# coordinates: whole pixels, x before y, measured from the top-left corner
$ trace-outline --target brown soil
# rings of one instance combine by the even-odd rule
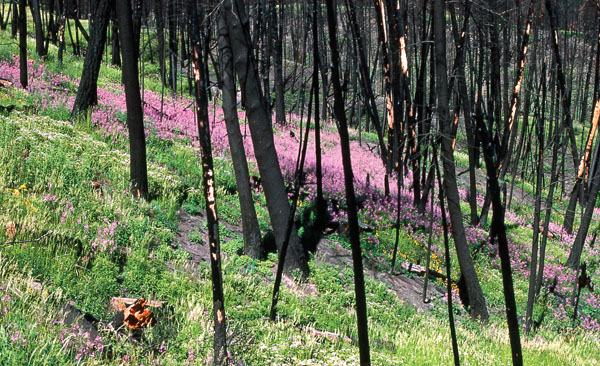
[[[407,276],[403,274],[392,274],[378,270],[378,265],[374,261],[363,259],[366,277],[383,283],[398,296],[399,300],[411,305],[420,310],[430,311],[433,305],[422,301],[422,294],[424,279],[418,276]],[[190,241],[188,237],[189,233],[196,230],[204,232],[203,228],[204,216],[193,216],[181,209],[179,215],[180,223],[175,238],[175,245],[191,255],[190,263],[194,269],[202,262],[209,262],[209,248],[207,244],[197,244]],[[352,266],[351,252],[343,247],[337,242],[324,238],[319,243],[314,257],[316,261],[336,266],[340,271],[344,268]],[[290,275],[283,275],[283,284],[290,290],[302,296],[317,295],[317,289],[313,284],[307,283],[298,284]],[[430,281],[428,288],[428,299],[439,298],[444,295],[444,291]],[[241,235],[241,227],[221,221],[223,225],[233,232]],[[232,239],[225,236],[221,236],[222,243]],[[272,267],[274,273],[277,267]]]

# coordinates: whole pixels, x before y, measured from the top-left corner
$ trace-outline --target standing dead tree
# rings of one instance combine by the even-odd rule
[[[207,82],[203,63],[199,24],[196,1],[188,0],[187,5],[189,20],[189,34],[191,38],[191,60],[193,69],[194,87],[194,93],[196,105],[196,113],[202,162],[203,190],[206,206],[208,236],[210,255],[213,303],[214,333],[213,347],[214,355],[213,361],[216,366],[224,365],[227,359],[227,351],[226,334],[227,322],[225,314],[221,264],[219,228],[216,199],[216,192],[209,121],[207,89]]]
[[[344,182],[346,194],[349,228],[354,274],[357,322],[359,342],[360,366],[367,366],[371,365],[368,331],[367,309],[363,268],[359,234],[358,213],[354,187],[348,129],[340,81],[339,68],[340,63],[338,50],[336,6],[334,1],[327,1],[327,13],[329,40],[331,55],[331,79],[334,95],[334,117],[338,123],[337,125],[339,134],[342,153],[342,161],[344,173]]]

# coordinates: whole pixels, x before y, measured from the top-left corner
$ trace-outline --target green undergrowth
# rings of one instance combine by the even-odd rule
[[[17,88],[0,89],[0,105],[15,105],[17,110],[0,116],[0,322],[0,365],[121,365],[125,364],[204,365],[210,362],[212,339],[212,292],[209,264],[189,265],[190,254],[174,247],[181,208],[193,215],[203,215],[205,208],[201,187],[202,173],[197,150],[184,141],[167,141],[152,137],[147,140],[150,201],[136,200],[129,195],[129,163],[127,139],[109,140],[85,123],[68,123],[69,111],[37,111],[29,108],[31,95]],[[353,279],[350,263],[344,269],[310,260],[310,274],[305,281],[292,277],[295,285],[281,289],[277,323],[268,321],[273,277],[277,256],[272,253],[262,262],[237,253],[243,245],[242,238],[222,225],[223,279],[231,354],[234,360],[243,360],[246,365],[358,365],[358,354]],[[367,277],[366,286],[373,365],[452,365],[445,300],[437,299],[431,313],[418,312],[403,302],[381,282]],[[454,308],[463,365],[510,365],[510,350],[504,316],[500,273],[487,256],[477,256],[476,267],[492,312],[488,327],[471,321],[459,305]],[[157,327],[145,329],[139,346],[109,332],[100,332],[101,343],[86,338],[77,328],[60,323],[59,309],[70,302],[80,310],[106,322],[113,316],[108,305],[112,296],[157,298],[168,305],[156,310]],[[535,365],[598,365],[599,344],[597,334],[559,331],[558,322],[551,320],[530,337],[523,337],[525,363]],[[221,220],[238,225],[241,220],[232,165],[228,157],[215,157],[218,208]],[[389,264],[396,231],[391,221],[363,235],[364,254]],[[425,243],[401,230],[398,260],[424,264]],[[260,228],[265,233],[270,228],[264,195],[258,191],[254,195]],[[79,77],[83,61],[66,54],[62,72]],[[100,84],[120,81],[119,70],[103,64]],[[190,241],[200,245],[206,238],[203,224],[187,234]],[[527,283],[516,276],[517,302],[522,305]],[[443,273],[443,259],[433,255],[430,267]],[[318,336],[312,330],[328,331],[340,336],[336,340]],[[0,47],[0,57],[11,56],[17,49]],[[344,234],[329,236],[348,249]],[[364,133],[363,140],[376,144],[374,133]],[[516,227],[510,230],[519,237],[531,235]],[[310,202],[302,202],[299,211],[310,210]],[[309,212],[302,224],[309,226],[312,220]],[[452,257],[452,267],[456,277],[457,260]],[[48,66],[54,62],[49,55]]]
[[[7,352],[2,352],[1,364],[119,364],[127,359],[134,363],[201,364],[211,356],[211,291],[209,267],[203,263],[194,271],[187,263],[188,253],[172,248],[179,207],[196,207],[200,212],[204,204],[196,193],[201,183],[196,153],[186,146],[149,140],[149,149],[152,153],[149,165],[151,194],[156,199],[146,202],[130,198],[128,191],[128,158],[123,146],[108,144],[95,131],[45,117],[16,113],[0,118],[0,167],[4,173],[0,178],[0,215],[4,228],[0,233],[2,264],[0,282],[3,311],[0,326],[0,343]],[[312,287],[314,291],[283,288],[279,308],[280,321],[272,323],[267,320],[276,255],[262,262],[236,254],[243,242],[235,234],[224,232],[234,238],[222,244],[226,257],[223,264],[225,294],[232,354],[250,365],[279,364],[298,365],[358,364],[352,270],[311,262],[311,275],[299,288]],[[420,313],[405,305],[379,281],[367,279],[367,292],[373,360],[376,365],[417,364],[450,364],[451,355],[443,300],[432,314]],[[71,300],[79,309],[103,320],[109,320],[108,303],[112,296],[142,296],[169,302],[168,310],[157,310],[158,325],[145,331],[141,347],[104,332],[101,337],[112,357],[76,348],[81,336],[73,328],[56,322],[58,309]],[[459,341],[464,365],[493,365],[509,363],[510,355],[502,316],[493,317],[493,326],[480,327],[465,318],[465,312],[457,308]],[[535,364],[553,365],[575,360],[581,365],[594,361],[598,344],[579,332],[567,338],[546,329],[540,342],[525,342],[525,358]],[[230,186],[234,180],[227,165],[217,159],[217,180],[223,188]],[[235,196],[222,189],[219,196],[221,213],[232,209]],[[329,331],[350,339],[330,340],[313,335],[312,329]],[[112,228],[116,231],[114,243],[98,241]],[[59,338],[61,333],[72,334],[70,344]],[[17,233],[13,236],[5,229],[12,221]],[[92,181],[102,182],[100,191],[91,186]],[[232,214],[225,220],[235,222],[240,218]],[[33,242],[5,244],[12,239]],[[407,237],[405,247],[414,241]]]

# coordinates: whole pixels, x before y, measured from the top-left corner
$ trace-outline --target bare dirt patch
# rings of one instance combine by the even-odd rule
[[[369,277],[386,285],[391,291],[395,292],[399,299],[405,303],[411,305],[420,310],[429,311],[434,307],[430,302],[426,303],[422,302],[422,294],[424,279],[418,276],[409,276],[397,273],[393,274],[378,270],[378,265],[373,261],[363,258],[365,276]],[[209,247],[206,240],[201,244],[194,243],[189,238],[189,232],[198,231],[205,234],[204,225],[205,218],[203,215],[195,216],[189,214],[182,209],[179,214],[180,223],[175,236],[175,245],[191,255],[190,261],[192,268],[196,268],[200,263],[210,261]],[[346,267],[352,267],[352,259],[351,252],[343,247],[337,242],[324,238],[319,243],[314,257],[316,261],[336,266],[341,270]],[[290,276],[286,274],[282,277],[284,286],[300,296],[313,296],[317,294],[317,290],[313,283],[298,283]],[[430,281],[428,287],[428,299],[444,296],[444,291]],[[240,235],[242,234],[240,225],[226,223],[222,221],[221,224],[232,232]],[[222,242],[232,239],[222,235]],[[276,267],[272,268],[274,275]]]

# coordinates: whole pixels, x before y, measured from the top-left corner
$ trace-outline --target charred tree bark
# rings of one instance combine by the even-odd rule
[[[441,0],[435,0],[433,8],[435,62],[436,66],[436,83],[438,116],[441,132],[441,146],[444,175],[444,184],[448,205],[453,235],[461,272],[465,278],[470,302],[470,313],[472,318],[487,322],[489,317],[484,296],[479,283],[468,246],[463,223],[457,184],[452,144],[453,140],[452,125],[449,116],[448,101],[449,103],[446,56],[445,19],[445,2]]]
[[[5,1],[2,1],[2,3],[0,6],[0,29],[4,31],[6,29],[8,21],[8,18],[10,15],[11,10],[11,6],[9,4],[9,10],[7,11],[5,11]],[[5,22],[5,13],[7,15],[7,19]]]
[[[578,171],[575,183],[571,193],[567,210],[568,215],[565,215],[563,226],[568,233],[572,233],[575,210],[576,209],[578,198],[582,203],[586,200],[581,199],[584,192],[584,188],[589,180],[592,154],[591,149],[598,125],[598,111],[600,100],[596,102],[596,104],[592,119],[592,123],[588,134],[588,138],[580,161],[578,167]],[[600,56],[600,31],[598,37],[598,42],[597,46],[599,50],[596,57]],[[596,61],[597,73],[600,71],[600,64]]]
[[[589,193],[589,197],[585,207],[585,211],[581,219],[581,223],[578,230],[577,234],[569,255],[566,265],[572,268],[577,269],[580,264],[582,251],[592,218],[600,184],[600,169],[596,169],[592,183],[592,187]],[[598,124],[598,120],[600,116],[600,99],[596,103],[592,124]]]
[[[550,0],[545,0],[545,4],[548,11],[550,27],[552,39],[552,48],[557,69],[557,79],[560,92],[560,98],[563,110],[564,116],[563,122],[560,127],[561,133],[566,130],[568,134],[573,162],[573,166],[578,166],[578,152],[573,127],[571,112],[571,98],[570,91],[567,91],[567,86],[563,70],[562,60],[560,55],[558,42],[557,23],[556,15]],[[568,210],[565,214],[564,224],[565,228],[572,228],[572,224],[575,212],[575,206],[572,210]],[[580,186],[580,190],[584,187]]]
[[[328,25],[329,41],[331,52],[331,81],[333,85],[334,99],[334,117],[338,122],[337,126],[340,137],[340,142],[342,153],[342,161],[344,173],[344,181],[348,211],[349,232],[352,251],[352,256],[355,281],[356,311],[359,342],[360,366],[367,366],[371,364],[368,334],[368,326],[367,309],[362,259],[359,234],[357,205],[354,188],[348,130],[339,72],[339,55],[338,51],[336,5],[334,1],[326,1]]]
[[[119,40],[119,30],[118,21],[116,18],[116,14],[113,9],[112,13],[112,17],[111,38],[112,41],[111,46],[111,64],[120,67],[121,65],[121,52]]]
[[[140,0],[133,0],[133,7],[132,11],[133,15],[132,20],[133,28],[134,46],[135,44],[136,53],[139,59],[140,53],[139,54],[140,46],[142,21],[143,2]]]
[[[493,149],[493,145],[480,112],[479,117],[477,121],[478,131],[486,163],[487,175],[492,203],[493,212],[492,225],[494,231],[498,239],[499,254],[501,262],[501,267],[503,282],[503,286],[506,308],[506,312],[513,363],[514,366],[523,366],[523,355],[522,355],[516,305],[508,245],[504,217],[505,213],[501,198],[500,187],[498,183],[496,167],[497,163],[494,159],[495,153]]]
[[[81,113],[86,113],[90,106],[97,104],[97,81],[106,39],[106,31],[109,20],[111,5],[111,0],[100,0],[97,5],[85,59],[82,75],[72,111],[72,118],[76,118]],[[137,78],[137,72],[135,77]]]
[[[545,262],[545,250],[549,232],[550,217],[551,217],[554,200],[554,192],[558,179],[558,173],[557,168],[559,156],[560,140],[562,137],[559,133],[559,128],[558,113],[556,113],[555,120],[556,125],[554,129],[554,135],[551,140],[552,150],[552,157],[550,175],[550,183],[544,207],[545,214],[543,226],[542,240],[540,248],[540,256],[536,282],[536,296],[540,293],[543,277]],[[543,92],[542,99],[542,121],[545,121],[546,89],[545,87],[546,81],[546,76],[545,64],[542,67],[542,88]]]
[[[260,231],[252,196],[248,166],[237,114],[236,92],[232,53],[226,24],[224,18],[224,14],[220,12],[218,22],[218,41],[220,60],[223,106],[223,110],[236,180],[236,184],[242,217],[242,222],[244,245],[244,253],[252,258],[261,259],[266,255],[262,244]]]
[[[538,146],[536,174],[535,202],[533,224],[533,233],[531,255],[529,280],[528,295],[525,320],[525,331],[527,334],[530,330],[532,325],[533,309],[536,292],[535,288],[538,253],[538,249],[541,207],[541,196],[544,163],[544,127],[545,121],[538,118],[536,126],[538,139]]]
[[[13,1],[12,4],[12,13],[11,34],[12,38],[16,38],[19,26],[19,12],[18,7],[20,6],[19,1]]]
[[[473,227],[478,223],[477,187],[476,174],[475,170],[478,158],[476,153],[474,124],[472,120],[472,105],[470,97],[467,90],[465,70],[465,63],[466,53],[465,46],[468,29],[470,13],[470,2],[467,1],[465,5],[465,18],[460,38],[457,41],[456,51],[457,57],[453,68],[455,71],[457,87],[458,87],[458,99],[463,110],[464,121],[467,140],[467,147],[469,159],[469,195],[470,217],[470,223]],[[453,127],[453,134],[457,130],[458,112],[457,110],[455,117],[455,124]],[[452,89],[451,86],[449,91],[450,93]]]
[[[161,81],[163,85],[167,85],[166,71],[165,48],[165,41],[164,30],[165,26],[164,21],[163,4],[163,0],[155,0],[155,7],[154,11],[156,20],[156,27],[158,42],[158,48],[159,64]]]
[[[534,2],[532,0],[529,5],[527,17],[527,22],[522,39],[521,51],[518,56],[517,63],[518,70],[512,96],[508,118],[505,124],[504,131],[502,135],[501,151],[503,152],[497,170],[499,174],[498,178],[502,180],[508,168],[514,144],[514,138],[513,127],[515,123],[517,115],[519,96],[521,89],[523,76],[527,54],[529,37],[531,29]]]
[[[194,90],[197,112],[197,119],[203,171],[203,188],[206,205],[208,236],[210,253],[213,302],[213,313],[215,333],[213,343],[214,358],[213,359],[214,365],[224,365],[227,358],[226,332],[227,322],[225,314],[221,264],[219,229],[216,200],[214,173],[208,111],[207,82],[205,78],[200,39],[199,23],[195,1],[188,1],[189,31],[192,42],[191,59],[193,67],[194,81]]]
[[[277,0],[277,7],[270,9],[272,13],[272,20],[271,24],[273,37],[274,78],[275,104],[276,119],[277,123],[282,124],[286,123],[285,114],[285,106],[284,99],[285,93],[284,89],[283,64],[283,44],[284,40],[283,29],[283,0]]]
[[[36,48],[36,53],[41,57],[45,56],[47,52],[44,44],[45,40],[44,33],[40,11],[40,7],[39,0],[30,0],[30,6],[32,13],[35,28]]]
[[[379,120],[375,99],[372,87],[372,83],[364,50],[364,47],[356,18],[356,14],[353,0],[346,0],[347,4],[348,14],[352,35],[356,43],[358,53],[359,69],[361,80],[361,85],[363,89],[366,100],[369,115],[371,122],[375,128],[377,133],[383,164],[385,165],[389,157],[383,137],[383,130]]]
[[[315,125],[314,129],[315,147],[315,155],[316,165],[315,170],[317,189],[317,221],[320,225],[324,225],[325,223],[327,212],[326,203],[323,194],[323,181],[322,164],[320,123],[319,106],[319,51],[318,8],[318,0],[313,0],[312,19],[313,47],[313,91],[315,99],[314,111]],[[324,100],[327,96],[323,96]]]
[[[129,0],[116,0],[116,7],[120,31],[119,32],[123,58],[123,74],[122,78],[125,86],[125,91],[127,110],[127,123],[129,135],[130,151],[130,189],[132,194],[136,197],[147,199],[148,191],[145,139],[143,116],[138,75],[137,55],[133,35],[132,12]]]
[[[178,49],[177,26],[177,17],[175,0],[168,0],[167,16],[169,35],[169,47],[168,51],[169,57],[169,86],[175,94],[177,91],[177,65]]]
[[[239,0],[226,0],[223,4],[223,8],[230,38],[235,68],[237,73],[243,95],[242,101],[247,111],[252,140],[267,202],[267,206],[278,249],[280,250],[283,244],[290,208],[275,148],[270,116],[261,88],[255,60],[251,49],[248,23],[243,2]],[[294,226],[290,240],[288,256],[285,261],[287,270],[300,269],[303,273],[308,274],[307,259]]]
[[[455,366],[460,366],[460,359],[456,333],[455,326],[452,302],[451,269],[450,258],[449,239],[448,226],[444,201],[444,187],[442,183],[437,155],[437,149],[434,149],[434,160],[433,162],[437,177],[439,189],[439,199],[442,217],[442,221],[444,240],[445,255],[446,283],[448,314],[451,334],[454,362]],[[433,206],[433,197],[432,199],[432,208]]]
[[[385,10],[384,0],[374,0],[374,4],[378,33],[378,40],[381,46],[383,69],[384,89],[386,105],[386,118],[389,126],[393,129],[394,122],[394,109],[391,85],[392,76],[391,73],[391,64],[388,44],[389,40],[388,29]],[[388,155],[393,155],[393,139],[391,142],[388,137]],[[390,166],[389,162],[386,166]],[[390,172],[388,168],[388,175]]]
[[[28,62],[27,55],[27,30],[26,7],[26,0],[19,0],[18,20],[19,36],[19,52],[20,74],[20,82],[23,88],[26,89],[28,85],[28,73],[27,66]]]
[[[65,37],[66,13],[66,6],[63,5],[61,10],[62,10],[59,23],[59,28],[58,33],[59,31],[58,41],[59,45],[58,46],[57,60],[60,66],[61,64],[62,66],[63,59],[63,55],[66,45]]]

